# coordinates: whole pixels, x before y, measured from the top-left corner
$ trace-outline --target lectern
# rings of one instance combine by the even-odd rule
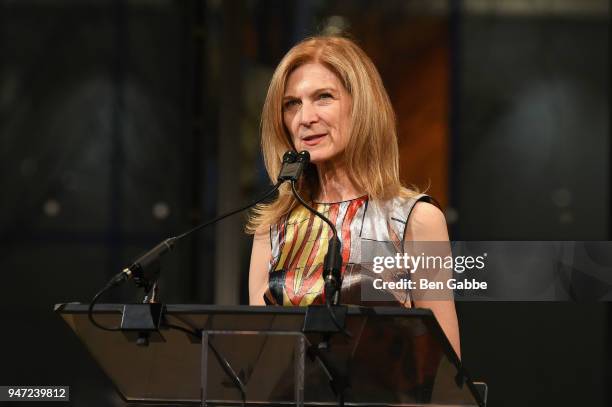
[[[345,332],[329,333],[320,332],[304,323],[310,311],[308,307],[262,307],[240,306],[164,305],[160,329],[152,331],[103,331],[91,324],[87,315],[88,304],[56,304],[55,310],[73,330],[112,381],[127,405],[274,406],[422,406],[484,406],[483,398],[465,371],[430,310],[395,307],[368,307],[348,306],[344,315]],[[94,315],[98,322],[107,326],[119,326],[126,309],[126,305],[116,304],[96,304]]]

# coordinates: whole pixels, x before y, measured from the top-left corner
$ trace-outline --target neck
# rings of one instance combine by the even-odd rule
[[[320,202],[336,202],[350,200],[365,195],[364,191],[357,187],[348,175],[346,168],[342,163],[335,162],[333,163],[323,163],[317,165],[317,173],[320,189],[315,201]]]

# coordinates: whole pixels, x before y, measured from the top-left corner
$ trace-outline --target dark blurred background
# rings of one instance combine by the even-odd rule
[[[609,4],[606,0],[388,1],[259,0],[241,1],[149,0],[1,0],[0,5],[0,237],[1,302],[0,385],[71,385],[72,406],[121,405],[110,383],[66,324],[53,311],[53,303],[85,301],[132,259],[161,240],[252,199],[269,184],[259,156],[258,126],[262,102],[274,67],[292,44],[311,34],[349,32],[377,64],[397,112],[404,182],[427,188],[445,206],[452,240],[610,240],[612,225],[609,113]],[[490,384],[490,406],[555,405],[612,406],[612,308],[610,302],[580,301],[549,303],[458,303],[464,362],[471,375]],[[164,259],[160,293],[165,303],[246,304],[250,239],[242,233],[245,217],[236,216],[191,238]],[[130,285],[104,298],[105,302],[135,300],[140,293]]]

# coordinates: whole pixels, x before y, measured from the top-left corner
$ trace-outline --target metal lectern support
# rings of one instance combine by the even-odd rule
[[[202,339],[201,346],[201,362],[200,387],[201,407],[207,407],[207,388],[208,374],[207,370],[208,362],[208,343],[209,339],[208,335],[208,331],[203,330],[201,335]]]
[[[303,407],[304,403],[304,382],[305,360],[305,355],[306,349],[305,342],[305,338],[303,334],[298,335],[298,347],[297,352],[295,352],[296,361],[295,362],[295,398],[296,406]]]
[[[224,355],[217,349],[212,341],[212,337],[226,336],[261,335],[279,337],[291,337],[295,340],[294,347],[293,367],[294,373],[294,388],[293,393],[294,401],[290,404],[299,407],[304,407],[305,387],[305,371],[307,340],[303,333],[299,332],[275,331],[249,331],[227,330],[202,330],[201,334],[200,401],[200,407],[211,407],[218,404],[213,401],[211,405],[210,397],[215,398],[209,389],[210,377],[209,373],[210,351],[212,350],[215,359],[226,366],[225,370],[227,375],[234,378],[234,384],[244,392],[245,406],[254,401],[249,399],[246,388],[248,386],[243,384],[239,374],[235,370],[242,366],[232,366],[230,361],[226,360]]]

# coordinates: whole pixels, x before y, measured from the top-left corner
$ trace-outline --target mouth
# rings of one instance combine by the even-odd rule
[[[306,145],[309,146],[313,146],[319,143],[327,134],[328,133],[324,133],[322,134],[309,135],[307,136],[301,137],[302,142]]]

